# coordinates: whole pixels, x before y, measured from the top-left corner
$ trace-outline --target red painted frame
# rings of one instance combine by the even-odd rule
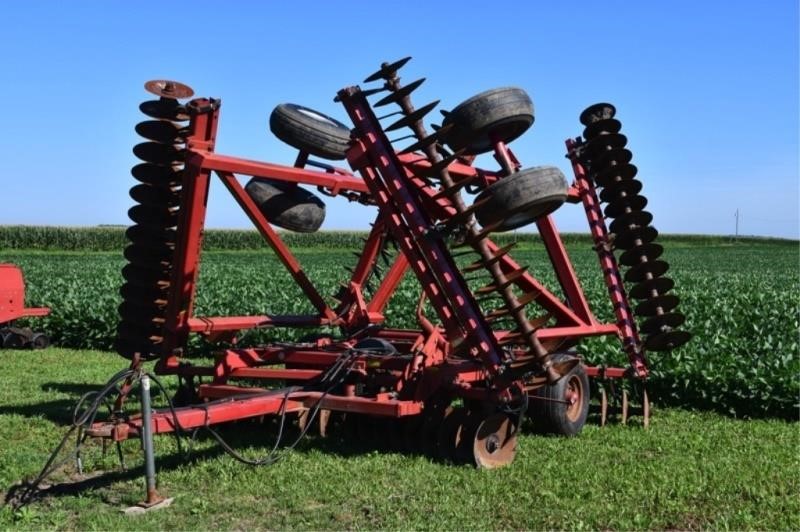
[[[455,212],[448,199],[419,174],[430,164],[417,154],[396,154],[357,87],[339,93],[358,132],[346,158],[359,177],[345,169],[313,163],[324,170],[308,169],[308,155],[300,152],[294,167],[214,154],[220,107],[219,101],[199,99],[189,126],[177,242],[164,336],[165,351],[156,367],[157,373],[212,377],[212,383],[199,386],[199,393],[211,403],[178,410],[178,422],[185,428],[278,412],[285,401],[290,410],[304,410],[322,400],[322,408],[392,416],[415,415],[435,390],[445,387],[464,398],[496,400],[505,390],[492,390],[484,383],[500,371],[499,343],[511,330],[491,331],[447,248],[425,235],[437,221],[447,220]],[[194,316],[193,311],[211,174],[216,174],[245,212],[314,307],[317,314],[204,317]],[[238,181],[237,174],[317,187],[331,197],[343,195],[352,201],[378,205],[379,212],[339,305],[331,306],[310,281],[299,262]],[[539,220],[536,224],[565,297],[562,301],[527,271],[514,282],[525,293],[536,292],[535,303],[552,317],[553,325],[538,329],[537,339],[571,346],[583,337],[614,334],[622,340],[631,368],[586,368],[592,378],[646,377],[647,367],[614,256],[605,245],[607,232],[595,190],[575,155],[576,141],[568,140],[567,148],[575,176],[567,201],[584,205],[618,323],[601,323],[594,317],[551,215]],[[228,383],[238,378],[307,382],[321,375],[362,337],[368,334],[390,340],[401,353],[394,357],[357,356],[351,369],[389,392],[367,397],[357,395],[354,386],[345,386],[346,394],[322,396],[318,392],[298,391],[287,396]],[[221,350],[213,366],[193,366],[180,360],[189,333],[201,333],[210,339],[231,338],[241,330],[257,327],[312,327],[336,326],[351,334],[340,341],[321,340],[309,345],[271,345],[255,348]],[[435,327],[422,314],[422,300],[417,315],[422,330],[376,329],[369,327],[384,324],[383,310],[408,269],[415,272],[443,327]],[[387,230],[402,249],[371,299],[366,299],[362,290]],[[454,181],[477,180],[487,184],[501,177],[499,172],[480,169],[462,159],[447,168]],[[117,440],[137,433],[141,422],[135,418],[122,428],[99,423],[94,430],[100,435],[112,430]],[[175,430],[171,412],[156,412],[153,424],[155,433]],[[508,253],[499,262],[505,274],[520,269]],[[463,338],[471,348],[469,357],[452,356]],[[496,158],[517,159],[502,143],[496,145]],[[490,242],[492,252],[499,247]]]

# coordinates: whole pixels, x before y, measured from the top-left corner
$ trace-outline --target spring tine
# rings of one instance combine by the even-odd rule
[[[424,82],[426,78],[421,78],[402,87],[388,96],[386,96],[373,105],[373,107],[379,107],[387,105],[391,103],[399,103],[402,99],[410,94],[420,86]]]
[[[466,150],[466,148],[462,148],[456,152],[444,158],[440,161],[427,168],[421,169],[416,173],[420,176],[434,178],[438,177],[440,173],[461,156]]]
[[[440,101],[437,100],[419,108],[392,124],[384,130],[387,132],[409,126],[420,120],[428,113],[438,105]]]
[[[369,76],[364,81],[365,84],[382,78],[385,79],[390,77],[407,63],[411,59],[411,55],[406,57],[392,63],[383,62],[380,69]]]

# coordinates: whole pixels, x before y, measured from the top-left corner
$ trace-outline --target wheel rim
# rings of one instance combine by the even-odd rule
[[[583,384],[577,375],[570,375],[566,384],[565,395],[565,400],[569,401],[566,413],[566,417],[572,422],[578,421],[581,417],[585,395],[585,391],[583,388]]]

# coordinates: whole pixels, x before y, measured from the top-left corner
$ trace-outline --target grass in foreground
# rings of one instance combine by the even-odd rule
[[[126,518],[118,510],[141,499],[144,485],[138,470],[127,476],[116,473],[85,491],[45,499],[14,513],[8,506],[0,511],[0,528],[121,529],[530,529],[549,528],[668,529],[728,528],[739,529],[800,529],[800,476],[798,424],[779,421],[737,421],[715,415],[657,408],[650,431],[634,426],[587,427],[580,437],[572,439],[523,436],[515,464],[502,470],[482,471],[433,463],[425,458],[355,449],[352,442],[310,440],[272,467],[252,468],[235,462],[201,437],[191,463],[178,458],[173,440],[163,436],[156,440],[160,490],[177,499],[171,508],[143,516]],[[0,351],[0,485],[4,490],[22,478],[34,476],[65,429],[73,404],[81,394],[101,384],[124,363],[111,353],[52,349],[41,352]],[[260,425],[245,423],[225,432],[253,457],[266,452],[272,441]],[[141,464],[134,441],[125,445],[134,465]],[[113,464],[113,455],[103,462]]]

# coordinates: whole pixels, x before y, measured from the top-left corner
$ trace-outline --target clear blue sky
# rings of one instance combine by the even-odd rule
[[[266,123],[273,107],[280,102],[296,102],[344,119],[345,113],[332,99],[339,87],[358,83],[383,61],[411,55],[415,58],[403,71],[404,80],[428,77],[414,99],[419,104],[441,98],[443,108],[451,108],[472,94],[497,86],[518,85],[530,92],[536,107],[536,124],[511,146],[526,166],[556,164],[567,172],[563,140],[581,133],[578,115],[589,104],[604,100],[615,104],[660,232],[732,234],[735,209],[741,210],[741,233],[798,238],[798,1],[709,1],[433,2],[348,1],[338,2],[241,1],[237,2],[14,2],[5,0],[0,7],[3,22],[0,79],[3,107],[0,146],[2,197],[0,224],[94,225],[127,223],[133,146],[138,140],[132,128],[142,118],[136,106],[148,97],[141,85],[150,78],[173,78],[193,86],[199,95],[223,98],[218,152],[291,164],[295,153],[272,136]],[[209,201],[209,227],[248,227],[248,222],[218,182]],[[329,200],[326,228],[364,228],[371,212],[350,207],[344,200]],[[567,205],[556,214],[563,230],[586,230],[581,208]]]

